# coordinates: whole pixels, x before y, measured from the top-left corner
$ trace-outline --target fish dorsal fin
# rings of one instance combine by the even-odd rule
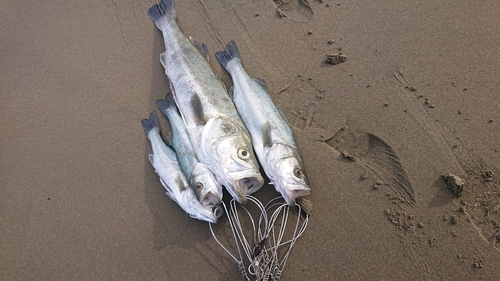
[[[170,131],[166,134],[165,138],[165,142],[167,146],[173,147],[172,136],[172,131]]]
[[[277,105],[276,106],[276,107],[279,113],[282,117],[283,119],[290,128],[291,126],[289,121],[284,113],[284,112],[281,106]]]
[[[148,158],[151,164],[151,166],[152,164],[154,168],[154,154],[148,154]]]
[[[196,123],[199,125],[205,125],[206,121],[205,119],[202,105],[198,95],[195,93],[194,93],[191,98],[190,102],[196,119]]]
[[[231,86],[228,91],[228,93],[231,99],[233,100],[234,98],[234,86]]]
[[[223,88],[226,92],[226,93],[230,94],[228,92],[228,89],[226,83],[220,78],[218,74],[216,74],[216,76],[219,82]]]
[[[166,52],[164,52],[160,54],[160,61],[164,68],[166,69],[167,67],[167,65]]]
[[[193,45],[197,47],[200,52],[203,56],[204,57],[209,61],[209,59],[208,48],[206,44],[202,43],[201,44],[196,41],[190,36],[189,35],[189,40],[191,41]]]
[[[259,85],[263,87],[263,89],[267,91],[268,90],[268,86],[265,80],[260,78],[253,78],[253,80],[259,84]]]
[[[172,193],[172,190],[171,189],[164,180],[160,177],[160,181],[162,185],[165,189],[166,191],[166,195],[171,199],[175,201],[176,201]]]
[[[261,129],[263,145],[265,147],[272,147],[272,143],[271,128],[270,122],[266,122],[262,125]]]
[[[171,189],[163,179],[163,178],[160,177],[160,181],[161,183],[167,191],[167,194],[172,192],[172,191]]]

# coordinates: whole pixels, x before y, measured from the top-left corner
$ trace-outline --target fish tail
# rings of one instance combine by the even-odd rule
[[[161,112],[165,113],[169,110],[176,109],[176,105],[175,101],[171,92],[170,92],[166,95],[165,99],[160,99],[156,101],[156,104],[158,108],[159,108]]]
[[[168,18],[175,19],[176,17],[176,12],[174,7],[173,0],[161,0],[159,4],[154,5],[149,8],[148,13],[150,17],[154,22],[159,29],[161,29],[162,21]]]
[[[232,39],[227,45],[224,51],[217,52],[216,51],[215,56],[217,60],[225,69],[229,71],[227,67],[228,64],[231,60],[236,59],[241,60],[240,55],[238,48],[236,44]]]
[[[142,125],[146,135],[147,136],[149,137],[150,133],[156,130],[159,131],[160,129],[159,122],[155,112],[152,112],[150,115],[149,119],[143,119],[141,122]]]

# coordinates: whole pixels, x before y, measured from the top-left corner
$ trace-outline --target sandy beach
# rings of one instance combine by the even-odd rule
[[[274,102],[285,110],[302,154],[312,190],[309,200],[315,205],[306,230],[292,249],[281,280],[500,280],[500,22],[498,1],[397,1],[269,0],[241,1],[176,0],[179,25],[185,34],[208,46],[212,68],[228,86],[233,85],[229,74],[217,63],[213,53],[222,50],[231,39],[238,44],[244,67],[251,76],[265,79]],[[2,1],[0,11],[0,280],[241,280],[235,261],[214,241],[207,223],[192,219],[167,196],[147,157],[152,149],[139,122],[157,109],[154,101],[166,97],[168,81],[158,57],[165,49],[162,36],[146,12],[156,1],[87,1]],[[464,181],[462,194],[458,197],[442,177],[450,173]],[[227,217],[221,217],[214,229],[221,239],[230,239]],[[279,194],[268,183],[254,195],[264,201]],[[413,189],[413,202],[399,192],[403,188]],[[164,134],[168,129],[167,120],[160,120]],[[332,54],[334,64],[325,62]]]

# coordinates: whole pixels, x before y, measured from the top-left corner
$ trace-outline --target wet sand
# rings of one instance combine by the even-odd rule
[[[282,106],[291,123],[304,159],[312,190],[309,198],[315,206],[307,230],[294,246],[281,280],[500,280],[500,74],[499,2],[452,1],[407,3],[398,1],[292,1],[278,6],[271,0],[255,1],[176,1],[179,23],[185,33],[208,45],[212,67],[229,86],[232,80],[212,56],[232,39],[238,44],[244,65],[250,75],[265,79],[275,103]],[[212,238],[207,224],[190,218],[167,196],[147,158],[150,147],[139,122],[156,109],[154,101],[164,97],[169,85],[158,57],[164,49],[163,38],[146,13],[154,1],[94,1],[39,3],[24,1],[5,1],[0,4],[0,225],[0,280],[239,280],[237,265]],[[465,180],[462,196],[456,197],[447,187],[441,176],[450,172]],[[410,204],[396,191],[401,170],[414,191],[415,204]],[[343,54],[347,61],[334,65],[325,63],[328,54]],[[263,199],[277,194],[268,184],[254,196]],[[398,158],[399,166],[378,157],[389,150]],[[222,217],[216,229],[222,237],[228,232],[227,221]],[[375,146],[362,141],[368,136],[376,136]],[[340,129],[350,132],[346,138],[338,139]]]

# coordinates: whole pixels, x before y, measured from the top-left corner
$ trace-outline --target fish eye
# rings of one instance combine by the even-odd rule
[[[295,176],[300,178],[301,177],[303,176],[303,172],[302,169],[298,168],[295,168],[293,172]]]
[[[238,151],[238,156],[239,158],[244,160],[250,158],[250,152],[247,150],[243,148],[240,148]]]
[[[195,187],[197,188],[195,189],[199,189],[198,190],[203,188],[203,184],[199,182],[197,183],[196,183]]]

